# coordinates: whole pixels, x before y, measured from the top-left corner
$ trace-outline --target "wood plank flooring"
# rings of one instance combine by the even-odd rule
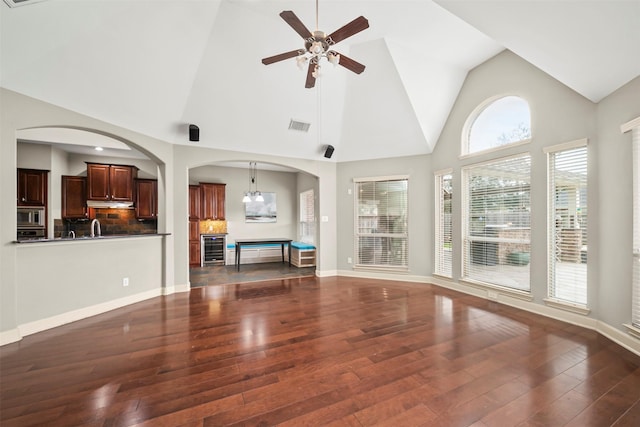
[[[206,286],[192,289],[190,293],[160,297],[27,337],[20,342],[0,348],[0,424],[4,426],[185,426],[374,426],[640,426],[640,358],[594,332],[498,304],[431,285],[339,277],[323,278],[308,277],[231,285]]]

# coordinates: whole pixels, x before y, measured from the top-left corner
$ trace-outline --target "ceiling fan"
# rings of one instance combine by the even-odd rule
[[[318,1],[316,0],[316,29],[312,34],[292,11],[284,11],[279,14],[304,40],[304,49],[299,49],[283,53],[262,59],[262,63],[267,65],[297,56],[298,67],[302,68],[308,63],[305,88],[314,88],[320,65],[320,59],[324,57],[334,65],[338,64],[357,74],[362,73],[366,69],[364,65],[331,49],[335,44],[368,28],[369,24],[367,19],[361,16],[328,35],[318,29]]]

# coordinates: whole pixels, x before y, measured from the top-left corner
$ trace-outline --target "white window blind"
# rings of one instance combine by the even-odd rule
[[[407,270],[408,265],[407,248],[408,225],[407,218],[408,192],[408,177],[396,178],[377,179],[373,178],[355,180],[356,192],[356,214],[355,229],[356,267],[369,267],[394,270]]]
[[[586,139],[554,148],[547,149],[548,165],[548,216],[548,258],[548,294],[549,298],[583,306],[587,306],[587,212],[587,152]]]
[[[632,134],[633,188],[633,265],[632,302],[632,325],[637,328],[640,328],[640,127],[633,127]]]
[[[529,269],[530,253],[530,176],[531,161],[529,154],[525,154],[470,166],[463,169],[464,196],[463,219],[463,279],[525,291],[530,291]]]
[[[300,218],[300,241],[313,244],[315,237],[315,213],[314,194],[314,190],[312,189],[300,193],[300,202],[299,206]]]
[[[435,216],[436,220],[435,229],[435,269],[434,273],[440,275],[448,277],[452,277],[452,175],[450,171],[436,173],[435,178]]]

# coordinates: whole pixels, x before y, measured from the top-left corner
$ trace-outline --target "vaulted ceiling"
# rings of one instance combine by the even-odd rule
[[[304,89],[305,72],[298,69],[294,58],[266,66],[260,62],[261,58],[304,47],[301,37],[278,16],[282,10],[292,10],[311,31],[315,30],[316,5],[313,0],[282,1],[274,0],[123,0],[49,0],[12,8],[0,3],[0,86],[172,143],[321,160],[326,143],[337,148],[331,162],[431,153],[468,72],[501,51],[510,50],[595,103],[640,74],[640,1],[539,1],[319,0],[318,28],[329,33],[362,14],[369,20],[370,28],[339,43],[335,49],[367,66],[361,75],[324,63],[315,89]],[[200,142],[189,142],[187,126],[191,123],[200,126]],[[312,124],[307,133],[288,129],[291,119]]]

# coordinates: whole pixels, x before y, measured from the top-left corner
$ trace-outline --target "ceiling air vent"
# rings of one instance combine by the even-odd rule
[[[14,7],[28,5],[40,2],[45,0],[4,0],[6,4],[10,7]]]
[[[293,130],[297,131],[308,132],[309,129],[311,124],[291,119],[290,123],[289,124],[289,130]]]

